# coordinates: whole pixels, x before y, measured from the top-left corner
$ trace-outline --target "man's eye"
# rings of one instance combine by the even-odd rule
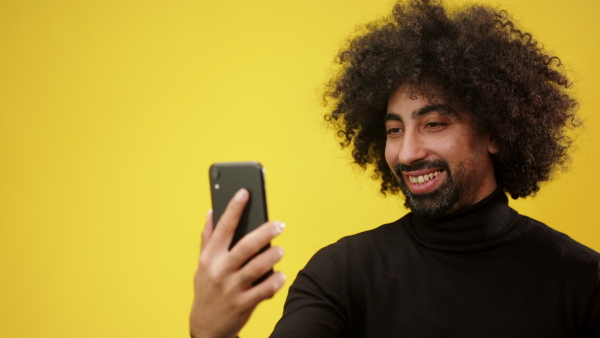
[[[401,132],[401,129],[399,128],[390,128],[387,130],[387,134],[389,135],[392,134],[396,134]]]
[[[435,129],[442,128],[446,126],[447,124],[439,122],[431,122],[426,125],[426,128]]]

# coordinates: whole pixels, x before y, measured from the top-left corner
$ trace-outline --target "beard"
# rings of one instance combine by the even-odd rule
[[[399,182],[400,189],[405,196],[405,206],[411,209],[412,212],[421,216],[433,219],[438,219],[468,205],[475,195],[482,181],[482,170],[472,161],[468,161],[469,163],[462,162],[457,165],[456,169],[452,170],[446,161],[440,159],[432,161],[425,161],[409,166],[398,163],[394,166],[394,170]],[[446,173],[446,180],[432,192],[421,194],[412,193],[401,172],[413,171],[433,168],[442,168]]]

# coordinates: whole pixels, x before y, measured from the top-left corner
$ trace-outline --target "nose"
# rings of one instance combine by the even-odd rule
[[[427,155],[427,151],[424,143],[418,132],[406,130],[404,135],[401,146],[399,150],[398,157],[399,162],[405,165],[410,165],[414,163],[424,159]]]

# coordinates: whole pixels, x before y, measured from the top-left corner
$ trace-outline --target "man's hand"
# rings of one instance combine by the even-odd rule
[[[285,278],[281,272],[275,272],[260,284],[253,286],[252,284],[271,269],[282,258],[283,250],[279,247],[272,247],[252,258],[275,237],[282,232],[284,224],[280,222],[267,222],[244,237],[229,251],[229,247],[236,227],[248,200],[249,192],[242,188],[231,200],[219,221],[218,226],[214,227],[212,213],[208,214],[205,228],[203,232],[199,263],[194,282],[195,296],[190,317],[190,327],[192,338],[234,338],[248,320],[255,307],[262,301],[273,296],[283,285]]]

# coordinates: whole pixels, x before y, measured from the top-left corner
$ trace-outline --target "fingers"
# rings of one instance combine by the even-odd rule
[[[285,278],[282,273],[276,272],[257,285],[252,284],[270,270],[283,257],[283,250],[278,247],[272,247],[260,252],[270,241],[282,232],[284,224],[280,222],[267,222],[245,236],[229,251],[229,247],[239,220],[249,199],[249,192],[242,188],[232,199],[217,224],[215,226],[212,210],[208,213],[202,236],[201,253],[194,281],[195,300],[190,317],[190,327],[192,331],[212,336],[223,336],[223,333],[234,336],[248,319],[254,308],[263,300],[271,297],[283,286]],[[220,330],[209,332],[210,328],[216,328]]]
[[[228,250],[231,241],[239,220],[243,212],[249,197],[249,192],[245,189],[240,189],[228,204],[225,210],[214,229],[211,235],[211,239],[207,246],[207,249],[212,250],[212,248],[218,251],[224,251]]]
[[[282,247],[271,247],[255,257],[239,270],[237,274],[242,288],[246,289],[252,286],[253,283],[272,269],[274,265],[282,259],[284,252]]]
[[[202,233],[201,240],[201,248],[200,252],[204,251],[203,250],[210,238],[214,228],[213,221],[213,210],[209,210],[207,214],[207,216],[205,226]]]
[[[230,252],[230,258],[226,264],[225,269],[230,271],[237,270],[251,258],[259,252],[273,239],[281,233],[285,227],[285,223],[278,222],[270,222],[262,225],[242,238],[232,249]]]
[[[214,224],[213,211],[208,211],[205,227],[202,234],[201,261],[217,263],[211,271],[215,276],[237,275],[235,284],[244,289],[250,287],[252,283],[269,271],[283,257],[283,248],[273,247],[257,255],[264,248],[277,236],[282,233],[286,225],[281,222],[267,222],[245,236],[230,250],[228,249],[239,220],[248,201],[249,193],[246,189],[240,189],[231,200],[216,226]]]
[[[261,283],[249,289],[241,295],[240,303],[244,304],[248,307],[255,306],[262,301],[269,298],[273,297],[275,293],[281,289],[285,282],[286,277],[283,273],[276,271],[264,281]]]

